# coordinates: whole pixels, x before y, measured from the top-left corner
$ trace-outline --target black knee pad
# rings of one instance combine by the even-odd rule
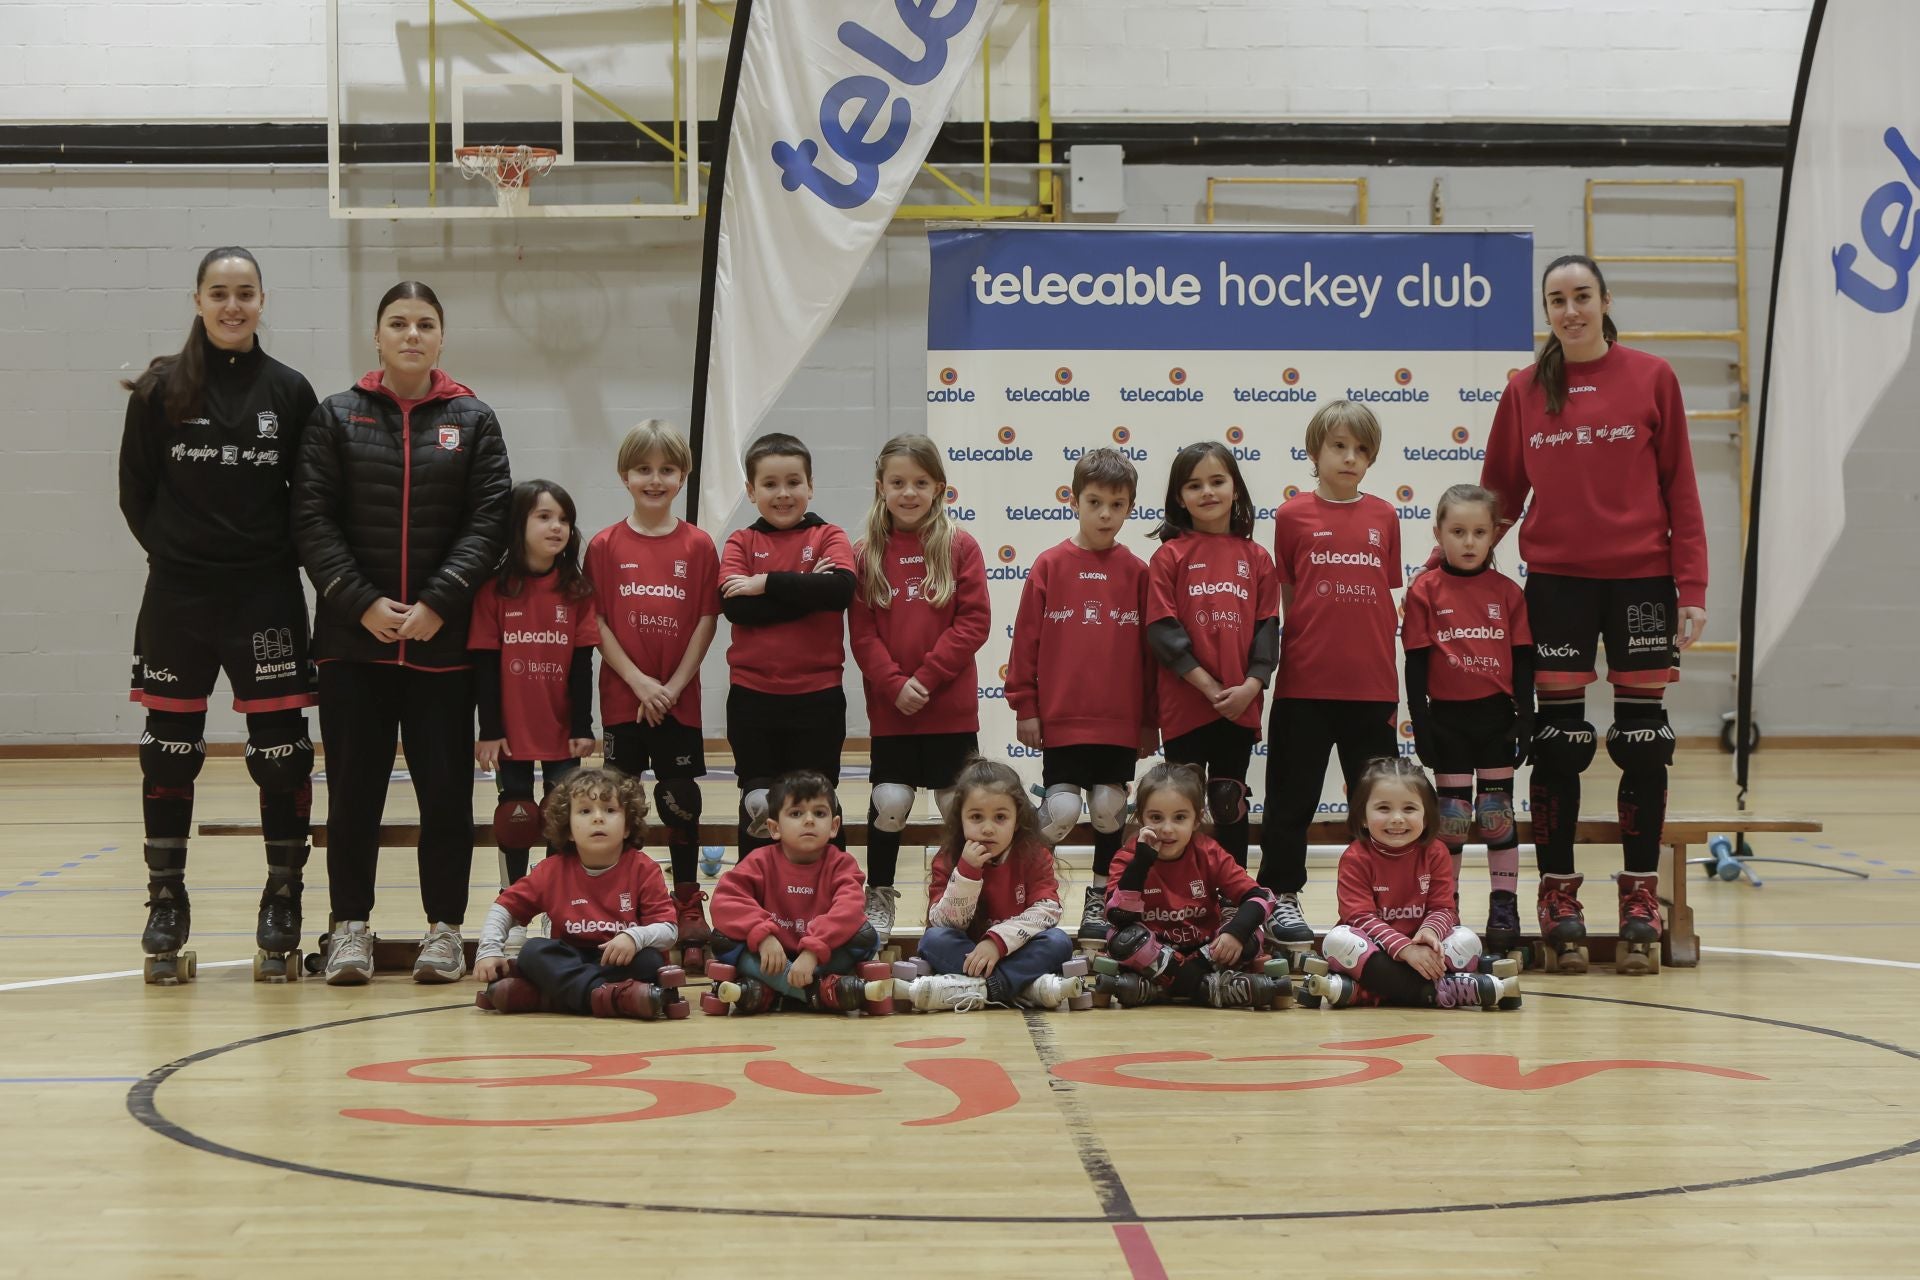
[[[1616,709],[1616,721],[1607,731],[1607,748],[1609,757],[1628,776],[1661,773],[1673,762],[1676,743],[1665,708],[1651,708],[1637,717],[1624,709]]]
[[[1596,731],[1586,720],[1543,718],[1536,722],[1532,741],[1531,758],[1536,767],[1556,773],[1578,775],[1592,763],[1598,747]]]
[[[1209,814],[1216,825],[1237,823],[1245,819],[1249,812],[1248,802],[1249,790],[1245,782],[1234,778],[1217,777],[1210,780],[1207,785],[1207,801]]]
[[[245,761],[250,776],[261,790],[267,792],[293,792],[306,785],[312,774],[315,756],[305,715],[289,710],[249,716]]]
[[[147,716],[138,751],[143,777],[149,788],[190,789],[205,764],[204,713],[150,711]]]
[[[846,945],[855,952],[871,953],[877,951],[879,947],[878,935],[871,922],[862,924]]]
[[[690,777],[658,780],[652,792],[660,821],[672,832],[682,832],[688,840],[697,839],[697,830],[702,813],[702,799],[698,782]]]

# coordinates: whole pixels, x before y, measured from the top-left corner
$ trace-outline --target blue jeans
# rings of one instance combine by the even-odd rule
[[[517,959],[519,971],[558,1007],[575,1014],[590,1014],[592,991],[607,983],[629,980],[652,981],[666,960],[659,951],[643,947],[625,966],[610,966],[599,963],[597,952],[584,951],[563,940],[533,937],[527,939]]]
[[[1004,977],[1012,994],[1016,994],[1035,979],[1046,974],[1058,974],[1073,952],[1073,942],[1063,930],[1054,927],[1039,934],[1001,959],[994,972]],[[977,944],[966,932],[948,927],[927,927],[917,953],[926,960],[934,973],[958,974],[963,972],[964,960]]]
[[[713,952],[713,960],[736,967],[742,975],[764,984],[780,995],[797,1000],[805,1000],[805,989],[792,986],[783,976],[768,975],[762,968],[756,952],[742,944],[720,939],[730,944]],[[816,968],[816,975],[842,975],[852,973],[856,965],[873,957],[878,951],[876,935],[870,926],[864,925],[849,941],[831,952],[828,959]],[[790,963],[794,956],[791,952],[788,957]]]

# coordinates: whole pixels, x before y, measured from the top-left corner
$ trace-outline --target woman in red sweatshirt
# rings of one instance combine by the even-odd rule
[[[1550,967],[1584,971],[1586,931],[1573,855],[1582,773],[1594,756],[1598,738],[1584,705],[1584,687],[1594,680],[1597,641],[1604,636],[1615,706],[1606,749],[1623,773],[1617,794],[1626,872],[1618,879],[1622,972],[1647,972],[1661,931],[1656,875],[1674,741],[1661,695],[1676,676],[1679,651],[1698,640],[1706,621],[1707,547],[1680,387],[1673,369],[1660,358],[1618,344],[1604,278],[1592,259],[1570,254],[1550,262],[1543,278],[1543,305],[1551,333],[1533,367],[1512,376],[1496,411],[1480,483],[1500,498],[1503,529],[1525,512],[1520,550],[1529,567],[1525,593],[1535,644],[1539,708],[1532,739],[1531,810],[1540,869],[1539,916]]]

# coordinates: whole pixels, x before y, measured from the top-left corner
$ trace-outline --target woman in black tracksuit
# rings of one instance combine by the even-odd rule
[[[119,462],[120,505],[129,527],[148,557],[149,575],[136,626],[131,695],[147,712],[140,747],[150,917],[143,936],[148,981],[173,982],[192,974],[176,957],[191,931],[184,876],[196,778],[203,764],[206,709],[218,672],[226,670],[235,708],[247,717],[247,768],[258,787],[268,867],[256,937],[263,954],[256,978],[284,978],[288,954],[299,943],[301,876],[307,859],[313,754],[304,709],[315,702],[307,642],[306,607],[289,530],[289,488],[301,435],[316,402],[307,378],[264,353],[256,336],[266,299],[259,263],[244,247],[221,247],[206,254],[197,270],[191,333],[179,353],[155,359],[138,378],[121,384],[130,392]]]
[[[314,642],[328,783],[328,864],[333,922],[325,972],[330,985],[364,984],[373,974],[370,932],[379,827],[399,734],[421,813],[418,865],[428,929],[413,971],[416,982],[456,982],[465,972],[461,935],[473,849],[473,680],[465,644],[472,597],[499,562],[510,482],[505,444],[494,411],[439,368],[444,312],[430,287],[403,281],[379,301],[375,336],[382,367],[319,405],[302,443],[295,491],[294,538],[317,595]]]

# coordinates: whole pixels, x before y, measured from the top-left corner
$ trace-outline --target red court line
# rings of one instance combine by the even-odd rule
[[[1133,1280],[1168,1280],[1168,1274],[1153,1245],[1144,1224],[1116,1224],[1113,1228]]]

